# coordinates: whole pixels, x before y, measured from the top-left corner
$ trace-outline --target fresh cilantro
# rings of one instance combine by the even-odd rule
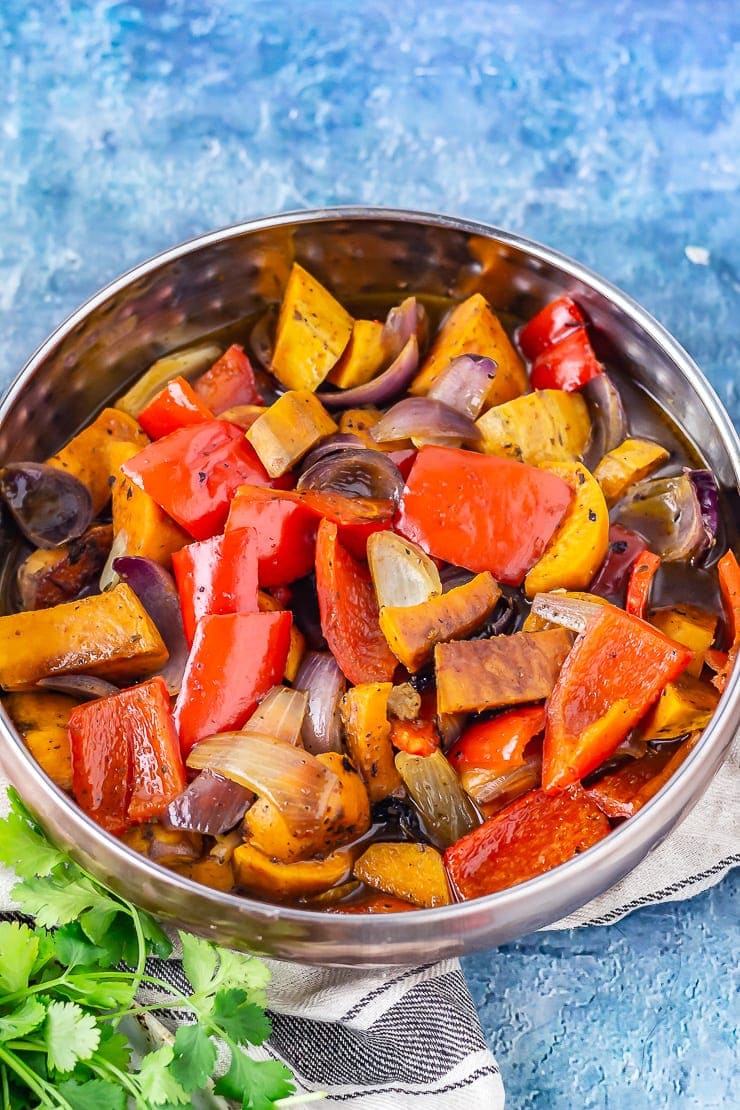
[[[243,1110],[265,1110],[300,1105],[302,1096],[288,1097],[295,1088],[288,1069],[277,1061],[252,1059],[247,1050],[264,1042],[271,1029],[265,1010],[269,971],[262,962],[181,933],[183,965],[193,993],[180,993],[168,983],[146,973],[146,956],[168,957],[173,946],[152,916],[113,893],[52,844],[14,791],[9,790],[10,814],[0,821],[0,861],[15,869],[20,879],[11,893],[23,911],[36,918],[36,927],[8,922],[0,923],[0,1098],[15,1110],[49,1107],[64,1110],[162,1110],[191,1105],[210,1092],[230,1098]],[[163,1026],[159,1045],[135,1046],[129,1036],[136,1017],[154,1010],[189,1015],[173,1037]],[[136,991],[142,986],[155,993],[157,1002],[136,1005]],[[226,1054],[229,1069],[218,1079],[218,1044]]]

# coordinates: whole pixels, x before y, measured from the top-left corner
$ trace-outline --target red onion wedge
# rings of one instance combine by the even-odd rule
[[[160,817],[160,821],[166,826],[213,836],[221,835],[236,826],[254,799],[254,794],[244,786],[205,768],[178,798],[174,799]]]
[[[340,449],[322,457],[302,472],[297,484],[297,489],[311,489],[319,491],[333,491],[351,497],[361,497],[399,502],[404,485],[404,480],[398,467],[389,456],[377,450],[360,447],[356,449]]]
[[[303,691],[279,685],[272,687],[242,729],[253,734],[265,735],[294,746],[301,746],[301,731],[307,707],[307,694]]]
[[[105,697],[119,692],[119,688],[113,684],[97,676],[82,674],[68,674],[51,676],[38,680],[36,686],[60,692],[84,700],[90,700]]]
[[[371,434],[377,442],[397,441],[409,438],[437,443],[463,442],[476,445],[481,439],[481,431],[470,418],[447,404],[427,397],[408,397],[398,402],[390,408],[371,430]]]
[[[719,521],[719,492],[715,478],[711,471],[704,469],[695,469],[684,468],[684,472],[691,481],[699,503],[705,537],[705,543],[702,554],[706,555],[715,544]]]
[[[315,395],[327,408],[344,409],[366,404],[379,405],[386,404],[405,390],[415,375],[418,367],[419,357],[419,349],[416,335],[412,334],[389,368],[380,375],[365,384],[344,390],[319,392]]]
[[[474,421],[480,415],[486,396],[497,371],[497,362],[486,356],[467,354],[453,359],[439,374],[426,397],[446,404]]]
[[[581,392],[587,404],[592,424],[592,434],[587,453],[587,460],[592,470],[605,454],[620,445],[627,436],[627,421],[620,394],[605,371],[591,379],[582,387]]]
[[[331,796],[339,787],[339,778],[307,751],[265,736],[243,732],[227,732],[204,740],[194,746],[186,760],[189,767],[202,770],[207,768],[229,778],[272,802],[296,836],[315,830],[325,815]]]
[[[52,549],[80,536],[89,526],[92,519],[92,500],[90,492],[85,485],[71,474],[55,466],[32,462],[16,462],[7,464],[0,472],[0,494],[24,536],[37,547]]]
[[[686,473],[678,476],[645,480],[632,487],[632,492],[620,502],[617,512],[617,519],[620,524],[639,533],[646,541],[646,545],[666,563],[697,557],[705,550],[707,541],[701,507],[694,484]]]
[[[178,595],[173,577],[159,564],[152,560],[137,556],[120,556],[113,561],[113,571],[131,587],[155,624],[169,652],[169,658],[161,673],[171,695],[179,693],[188,653]]]
[[[306,454],[299,464],[302,473],[309,469],[314,463],[330,455],[338,454],[349,449],[355,449],[364,447],[363,441],[357,436],[351,433],[345,433],[337,432],[323,438],[318,445]]]
[[[405,299],[401,304],[390,309],[383,328],[383,344],[393,358],[397,356],[411,337],[415,336],[420,348],[424,345],[427,334],[428,320],[426,311],[423,305],[418,302],[414,296]]]
[[[315,755],[331,751],[342,752],[342,739],[339,708],[340,700],[346,689],[346,680],[331,652],[312,652],[306,654],[294,681],[295,690],[305,691],[308,701],[302,731],[304,748]]]

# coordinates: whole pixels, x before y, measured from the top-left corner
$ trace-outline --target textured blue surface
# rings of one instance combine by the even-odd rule
[[[740,16],[734,2],[553,2],[504,3],[377,0],[318,2],[154,0],[138,3],[5,0],[0,7],[0,303],[0,386],[4,386],[54,325],[106,280],[164,246],[212,227],[287,208],[354,202],[418,207],[478,217],[540,239],[578,258],[622,286],[657,316],[694,355],[740,423],[740,338],[738,233]],[[506,1079],[510,1107],[716,1107],[736,1104],[737,877],[689,904],[646,909],[612,928],[534,937],[466,961],[466,971]]]

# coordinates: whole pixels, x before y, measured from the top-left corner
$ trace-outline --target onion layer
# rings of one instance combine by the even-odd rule
[[[427,397],[410,397],[400,401],[391,407],[371,430],[371,434],[377,442],[395,441],[412,438],[417,446],[422,442],[429,442],[445,444],[466,442],[473,445],[481,440],[481,431],[470,418],[447,404]]]
[[[678,476],[645,480],[634,486],[631,493],[620,502],[617,518],[621,525],[638,533],[645,539],[646,545],[666,563],[694,557],[702,553],[706,546],[706,535],[701,508],[694,484],[686,473]]]
[[[270,690],[247,722],[242,730],[255,734],[264,735],[294,746],[301,746],[301,732],[307,705],[307,695],[303,691],[279,685]]]
[[[302,728],[303,743],[306,750],[316,755],[331,751],[342,752],[341,718],[339,710],[340,700],[347,687],[346,679],[331,652],[307,652],[302,662],[294,681],[296,691],[302,691],[307,698],[307,705]]]
[[[413,334],[387,370],[367,383],[350,389],[333,392],[321,391],[315,395],[328,408],[343,409],[365,404],[385,404],[405,390],[416,373],[419,360],[419,349],[416,335]]]
[[[588,381],[581,391],[588,407],[591,418],[592,432],[591,440],[587,453],[587,463],[591,470],[606,453],[613,450],[623,442],[627,435],[627,421],[620,394],[605,371]]]
[[[497,362],[486,356],[467,354],[453,359],[439,374],[426,396],[445,404],[473,420],[479,416],[489,389],[497,370]]]
[[[404,486],[403,478],[398,467],[389,456],[376,450],[360,447],[354,449],[340,448],[322,456],[302,473],[297,484],[297,488],[337,492],[350,497],[363,497],[398,502]]]
[[[484,768],[470,768],[462,770],[460,776],[461,784],[468,795],[480,806],[486,806],[487,817],[522,794],[539,786],[541,779],[541,758],[537,755],[503,775],[493,775]]]
[[[704,469],[695,469],[684,468],[684,472],[690,480],[694,488],[700,508],[705,539],[704,547],[701,553],[705,554],[714,546],[719,523],[719,492],[715,478],[711,471]]]
[[[92,497],[86,486],[74,476],[59,468],[46,464],[31,462],[8,463],[0,472],[0,494],[22,532],[31,543],[38,547],[52,549],[80,536],[89,526],[92,519]]]
[[[556,593],[542,593],[536,595],[532,604],[532,613],[541,618],[566,628],[577,633],[583,632],[589,620],[598,614],[602,607],[598,603],[586,601]]]
[[[90,700],[108,696],[119,692],[119,688],[106,680],[94,675],[77,674],[49,676],[38,680],[36,685],[43,688],[58,691],[85,700]]]
[[[137,556],[121,556],[113,560],[113,571],[130,586],[139,599],[156,626],[169,652],[168,661],[160,673],[171,695],[179,693],[188,656],[188,647],[185,637],[178,593],[172,576],[159,564],[152,560]]]
[[[431,597],[438,596],[443,592],[438,568],[428,555],[414,543],[390,531],[372,533],[367,542],[367,558],[379,606],[397,606],[406,607],[424,603]]]
[[[205,768],[182,794],[173,800],[160,817],[162,823],[172,828],[188,830],[214,836],[220,835],[237,825],[253,800],[254,794],[242,785]]]
[[[463,788],[457,775],[441,752],[437,751],[428,756],[416,756],[403,752],[397,753],[394,761],[410,795],[421,814],[427,829],[435,844],[443,848],[449,847],[480,823],[480,818]]]

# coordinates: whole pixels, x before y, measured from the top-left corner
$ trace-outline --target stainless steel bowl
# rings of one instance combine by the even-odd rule
[[[629,375],[670,412],[714,472],[731,506],[731,542],[737,539],[740,444],[732,423],[705,378],[679,344],[635,302],[597,275],[555,251],[493,227],[454,218],[403,211],[349,208],[288,214],[220,230],[174,248],[137,267],[102,290],[62,324],[29,361],[0,405],[0,461],[44,458],[58,448],[92,413],[158,356],[235,322],[278,299],[294,257],[329,285],[341,300],[411,291],[458,298],[480,290],[496,308],[525,318],[565,290],[587,309],[601,354],[614,350]],[[688,812],[708,786],[729,747],[739,720],[740,676],[736,671],[702,740],[671,781],[641,812],[587,852],[552,872],[492,896],[444,908],[383,916],[328,915],[272,905],[207,889],[149,862],[94,825],[39,769],[5,714],[0,712],[0,758],[9,777],[50,834],[101,880],[161,917],[222,943],[271,956],[324,965],[391,966],[457,955],[508,941],[560,918],[610,887],[646,856]]]

